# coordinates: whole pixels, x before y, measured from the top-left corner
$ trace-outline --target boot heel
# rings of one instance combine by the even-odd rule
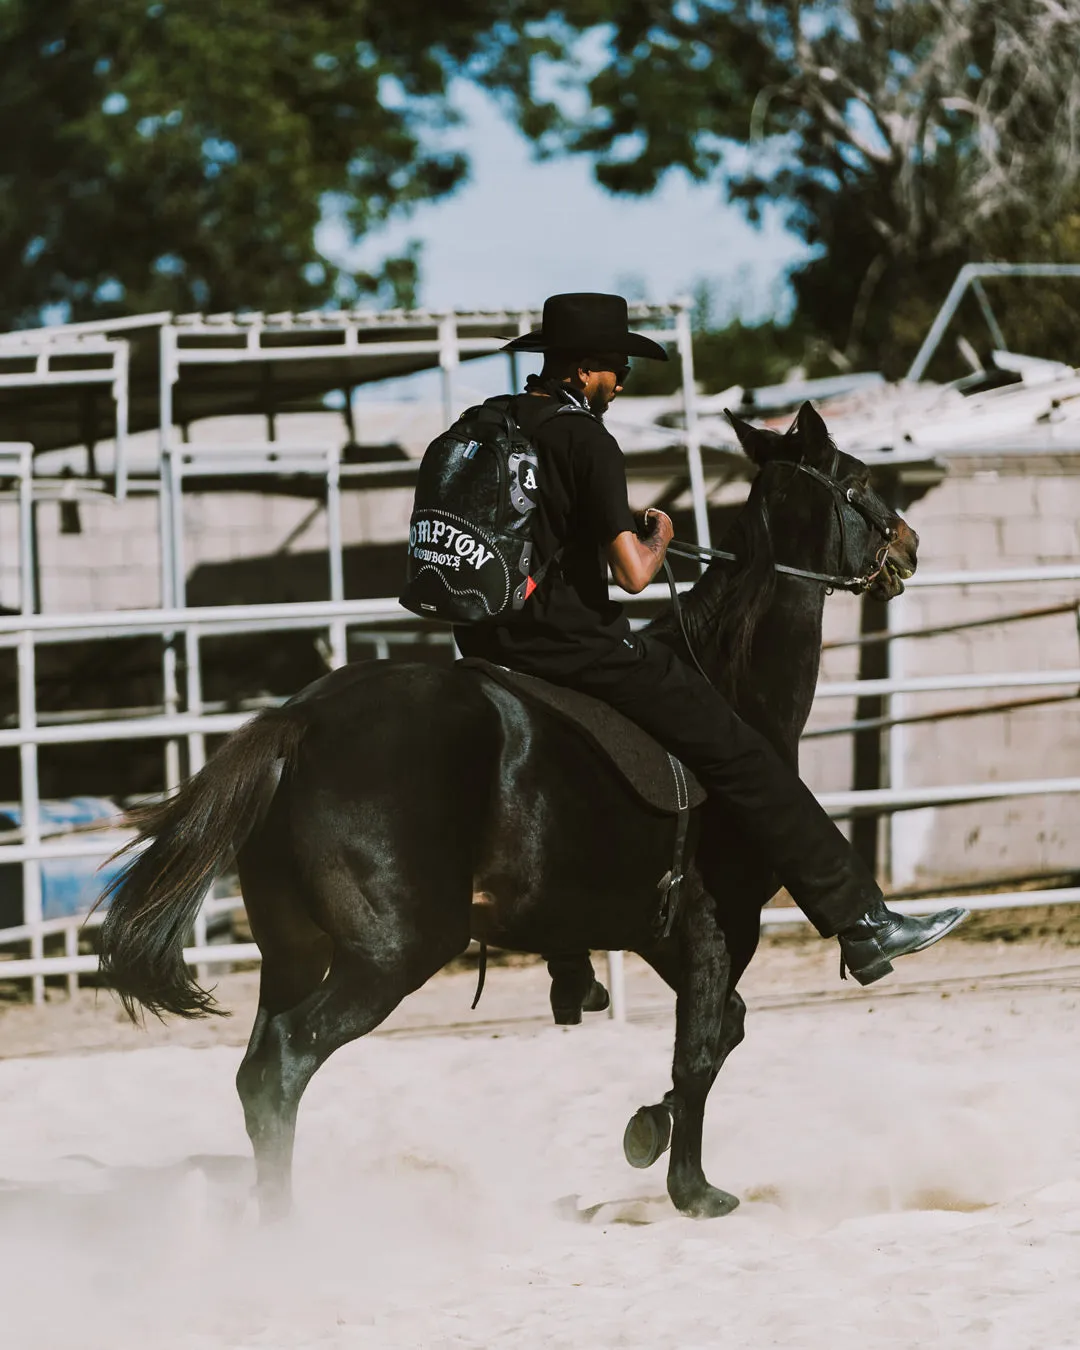
[[[892,972],[893,968],[892,963],[885,956],[880,956],[877,960],[859,969],[848,967],[849,974],[862,986],[867,986],[883,978]]]

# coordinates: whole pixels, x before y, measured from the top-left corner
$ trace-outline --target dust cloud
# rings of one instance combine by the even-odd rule
[[[0,1061],[0,1342],[26,1350],[223,1350],[234,1347],[346,1350],[392,1347],[679,1347],[829,1344],[830,1350],[909,1345],[934,1337],[951,1348],[1068,1344],[1076,1326],[1075,1235],[1080,1229],[1080,1118],[1072,1076],[1077,1040],[1076,996],[1050,990],[942,1001],[931,996],[751,1015],[748,1040],[727,1065],[709,1104],[704,1153],[709,1179],[744,1198],[730,1219],[701,1223],[679,1217],[664,1196],[662,1165],[642,1174],[625,1167],[619,1141],[629,1112],[667,1089],[670,1027],[602,1024],[494,1038],[371,1039],[342,1051],[317,1075],[300,1112],[296,1166],[297,1215],[287,1223],[261,1229],[250,1198],[253,1173],[232,1080],[240,1051],[226,1047]]]

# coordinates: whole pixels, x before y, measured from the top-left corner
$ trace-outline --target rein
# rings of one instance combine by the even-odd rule
[[[847,556],[847,539],[845,521],[845,505],[854,510],[884,539],[871,569],[863,574],[839,575],[823,573],[774,562],[773,569],[777,573],[822,584],[828,592],[842,590],[855,594],[865,594],[884,568],[889,547],[896,533],[886,512],[860,496],[853,487],[844,488],[834,477],[839,457],[837,452],[834,456],[829,475],[801,461],[789,462],[793,480],[797,473],[803,473],[830,489],[840,525],[842,566]],[[739,562],[737,555],[695,543],[672,540],[665,552],[687,559]],[[666,557],[663,565],[673,606],[684,642],[695,665],[704,678],[709,680],[698,659],[689,638],[673,573]],[[762,511],[768,529],[768,513],[763,502]],[[770,461],[763,469],[785,461]]]
[[[821,583],[830,591],[840,589],[856,594],[863,593],[874,580],[880,569],[862,576],[842,576],[811,571],[774,562],[773,569],[778,573]],[[738,561],[736,555],[685,541],[672,541],[668,547],[667,552],[679,557],[694,560]]]

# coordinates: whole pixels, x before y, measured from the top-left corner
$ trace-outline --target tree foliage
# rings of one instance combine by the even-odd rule
[[[336,220],[343,241],[356,240],[416,203],[446,195],[464,181],[469,167],[454,132],[453,81],[468,78],[493,93],[544,153],[588,154],[601,184],[615,192],[646,193],[672,168],[718,183],[754,217],[773,201],[812,249],[811,261],[794,274],[799,320],[789,335],[818,333],[836,363],[902,371],[959,265],[969,260],[1074,260],[1080,253],[1080,4],[1058,0],[617,0],[304,0],[0,0],[0,325],[35,323],[49,305],[77,318],[156,309],[304,308],[352,303],[365,294],[398,304],[414,300],[419,261],[411,249],[368,276],[330,264],[315,245],[320,221]],[[1080,331],[1076,308],[1060,289],[1020,306],[1017,345],[1060,349]],[[736,357],[751,339],[740,332],[731,343]]]
[[[1080,62],[1080,5],[1053,0],[763,0],[748,6],[729,0],[678,0],[673,4],[579,0],[561,11],[570,22],[604,24],[609,60],[580,80],[590,108],[584,120],[553,116],[539,141],[543,149],[590,154],[599,181],[615,191],[648,192],[671,166],[700,179],[720,178],[753,218],[769,200],[781,204],[790,225],[814,249],[814,258],[793,276],[800,316],[828,339],[839,363],[877,364],[894,374],[903,369],[960,264],[975,259],[1014,261],[1077,255],[1075,218],[1080,202]]]
[[[414,296],[417,268],[415,253],[389,260],[379,275],[359,275],[331,266],[315,247],[316,226],[329,215],[352,241],[413,204],[450,193],[467,175],[467,161],[448,138],[455,121],[449,85],[459,74],[504,90],[527,88],[529,66],[552,44],[530,26],[547,8],[530,0],[442,0],[437,11],[421,0],[113,0],[0,0],[0,324],[37,323],[44,307],[59,306],[73,318],[161,309],[306,308],[353,301],[366,292],[404,304]]]

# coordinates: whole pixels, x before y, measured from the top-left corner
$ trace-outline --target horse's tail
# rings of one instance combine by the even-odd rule
[[[129,1017],[137,1021],[136,1003],[160,1017],[166,1013],[192,1018],[218,1012],[211,993],[197,985],[183,959],[183,946],[210,883],[255,827],[272,800],[282,773],[294,759],[306,726],[300,706],[266,710],[231,736],[196,775],[169,800],[133,811],[129,817],[139,836],[120,852],[134,854],[101,896],[113,898],[101,930],[101,968],[104,979],[116,990]]]

